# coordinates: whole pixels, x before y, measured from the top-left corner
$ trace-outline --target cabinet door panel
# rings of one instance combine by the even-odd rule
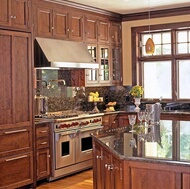
[[[23,29],[27,29],[28,27],[28,25],[29,21],[28,23],[29,17],[28,0],[11,0],[11,23],[13,27],[21,28]]]
[[[108,42],[109,40],[109,29],[110,25],[108,21],[99,21],[98,26],[98,41],[101,42]]]
[[[73,14],[71,14],[70,17],[69,22],[69,26],[70,38],[76,40],[82,41],[83,39],[83,15]]]
[[[110,30],[110,42],[116,44],[122,43],[121,42],[121,24],[119,23],[113,23],[115,22],[111,23]]]
[[[33,180],[33,170],[31,164],[32,166],[32,154],[20,154],[22,155],[13,156],[8,158],[4,158],[0,159],[1,174],[0,179],[0,188],[15,188],[29,184],[31,184]]]
[[[113,167],[114,165],[113,170],[113,175],[114,175],[113,179],[114,183],[114,189],[123,189],[123,180],[122,169],[122,165],[121,160],[119,160],[113,157],[112,161],[113,163]]]
[[[111,189],[112,187],[112,182],[113,184],[112,179],[112,173],[111,175],[112,170],[108,168],[110,167],[108,166],[112,166],[111,161],[111,156],[108,152],[104,150],[103,153],[103,165],[104,181],[104,189]]]
[[[37,8],[37,14],[36,12],[37,18],[37,35],[45,36],[49,37],[47,36],[52,36],[52,18],[53,14],[51,9],[41,8]]]
[[[183,189],[190,189],[190,174],[183,174]]]
[[[1,0],[0,13],[0,25],[9,26],[10,22],[9,24],[10,14],[10,1],[8,0]]]
[[[175,187],[175,173],[173,172],[156,170],[140,169],[136,168],[132,168],[131,171],[131,179],[132,177],[131,184],[132,185],[131,189],[152,189],[153,187],[153,182],[155,187],[155,189],[161,189],[159,188],[166,189],[174,189]]]
[[[68,38],[68,30],[67,32],[68,28],[67,29],[68,22],[67,24],[68,20],[67,12],[63,13],[65,12],[55,10],[54,13],[54,26],[53,35],[57,37],[64,38]]]
[[[95,143],[95,146],[93,146],[93,173],[94,181],[93,183],[94,189],[103,189],[103,184],[104,180],[103,175],[103,163],[102,158],[103,160],[102,154],[102,150],[100,146]]]
[[[97,42],[97,19],[91,18],[87,18],[86,16],[85,21],[85,37],[86,41],[91,42]]]
[[[30,68],[31,66],[28,61],[30,56],[29,47],[30,43],[29,42],[29,38],[27,37],[22,36],[18,35],[15,35],[13,39],[13,46],[14,52],[13,50],[12,70],[14,85],[13,89],[14,101],[14,105],[15,123],[19,123],[26,122],[31,120],[30,116],[31,104],[31,98],[32,98],[30,89],[31,83],[31,72],[30,74],[31,69]]]
[[[11,52],[11,45],[12,37],[9,35],[0,31],[0,64],[1,68],[0,71],[1,81],[0,100],[0,125],[4,125],[5,126],[9,124],[13,123],[13,99],[11,89],[12,88],[11,61],[12,57]]]
[[[50,175],[50,170],[49,155],[49,149],[45,149],[43,150],[39,150],[37,153],[37,176],[38,180],[40,178],[46,177]]]

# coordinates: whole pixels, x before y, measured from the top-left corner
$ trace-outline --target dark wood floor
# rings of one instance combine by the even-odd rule
[[[39,183],[37,189],[93,189],[93,174],[92,169],[85,171],[66,177],[65,177],[61,179],[50,182],[45,181],[41,183]]]

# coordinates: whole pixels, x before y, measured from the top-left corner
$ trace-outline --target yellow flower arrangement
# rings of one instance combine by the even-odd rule
[[[137,86],[133,86],[131,90],[130,89],[129,94],[135,98],[141,98],[143,94],[144,90],[142,86],[135,85]]]

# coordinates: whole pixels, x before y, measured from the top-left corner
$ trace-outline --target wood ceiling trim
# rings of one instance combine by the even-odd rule
[[[163,10],[153,11],[150,12],[150,17],[153,18],[157,18],[173,16],[178,16],[183,15],[190,14],[190,6],[186,7],[170,9]],[[145,12],[137,13],[127,14],[126,14],[122,16],[122,21],[132,21],[137,20],[148,19],[149,17],[149,11]]]

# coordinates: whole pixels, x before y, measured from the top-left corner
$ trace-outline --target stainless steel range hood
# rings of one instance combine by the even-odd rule
[[[69,41],[53,39],[41,38],[36,37],[34,44],[34,58],[35,56],[34,62],[36,68],[42,67],[42,68],[46,67],[61,68],[98,68],[99,64],[94,61],[92,57],[88,51],[86,46],[84,43],[80,42]]]

